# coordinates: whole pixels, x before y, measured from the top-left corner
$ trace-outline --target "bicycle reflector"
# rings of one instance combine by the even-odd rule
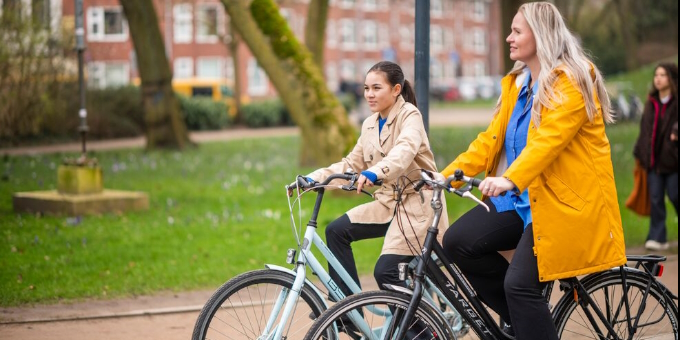
[[[649,262],[647,263],[643,263],[643,265],[651,275],[658,277],[661,277],[663,273],[664,269],[664,265],[661,263],[655,263]]]

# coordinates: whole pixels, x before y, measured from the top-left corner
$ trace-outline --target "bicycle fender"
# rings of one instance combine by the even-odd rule
[[[324,304],[324,305],[326,309],[329,307],[327,301],[324,294],[313,284],[308,280],[310,279],[305,278],[305,283],[303,284],[307,285],[312,288],[312,289],[320,298]],[[292,270],[288,268],[272,264],[265,264],[265,268],[272,270],[280,271],[283,272],[287,273],[294,277],[296,276],[296,273]]]

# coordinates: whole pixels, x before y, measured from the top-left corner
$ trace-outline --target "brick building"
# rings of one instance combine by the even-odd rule
[[[327,27],[324,72],[330,89],[335,92],[342,80],[362,82],[366,70],[379,60],[392,60],[402,65],[408,79],[413,79],[415,22],[415,0],[331,0]],[[243,93],[252,98],[275,96],[275,92],[266,75],[243,43],[238,50],[241,64],[237,71],[224,40],[229,20],[219,0],[153,0],[155,5],[169,60],[175,78],[234,78],[234,72],[241,72]],[[430,36],[431,56],[430,78],[432,86],[454,85],[471,79],[477,82],[502,74],[502,31],[500,27],[500,0],[430,0],[431,14]],[[118,0],[84,0],[84,13],[87,49],[85,55],[88,71],[88,86],[104,87],[128,84],[138,75],[133,47],[128,27]],[[9,1],[27,13],[40,11],[56,32],[60,26],[74,27],[74,0],[0,0],[4,7]],[[279,0],[282,13],[299,39],[303,40],[306,11],[309,0]]]

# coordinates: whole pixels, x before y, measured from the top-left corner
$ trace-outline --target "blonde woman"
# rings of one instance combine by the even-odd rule
[[[556,7],[546,1],[522,4],[513,20],[508,38],[510,58],[516,61],[515,66],[502,81],[502,91],[491,125],[473,141],[467,150],[441,172],[447,177],[460,168],[468,175],[485,174],[480,189],[492,213],[477,207],[466,213],[447,230],[442,243],[449,258],[459,266],[484,302],[499,314],[506,324],[506,332],[515,334],[517,339],[558,339],[546,301],[540,294],[547,281],[605,270],[626,263],[624,240],[610,153],[610,144],[605,134],[605,123],[612,122],[609,99],[600,72],[584,53],[577,40],[569,31]],[[510,263],[499,251],[516,249]]]

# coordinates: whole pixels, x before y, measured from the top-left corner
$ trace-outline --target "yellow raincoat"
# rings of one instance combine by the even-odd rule
[[[554,89],[558,102],[552,102],[554,109],[542,108],[540,126],[530,123],[526,147],[508,169],[503,152],[506,129],[519,93],[525,74],[507,76],[503,78],[500,111],[496,114],[487,130],[481,133],[468,149],[441,172],[448,177],[457,169],[462,169],[466,175],[476,175],[482,172],[487,176],[503,176],[512,181],[521,192],[528,189],[533,223],[534,251],[538,264],[539,280],[543,282],[591,273],[622,265],[626,262],[624,239],[611,158],[610,144],[605,132],[603,117],[600,113],[591,122],[588,118],[583,98],[577,87],[564,71],[557,69],[558,78],[555,82]],[[599,101],[596,97],[598,111],[602,112]]]

